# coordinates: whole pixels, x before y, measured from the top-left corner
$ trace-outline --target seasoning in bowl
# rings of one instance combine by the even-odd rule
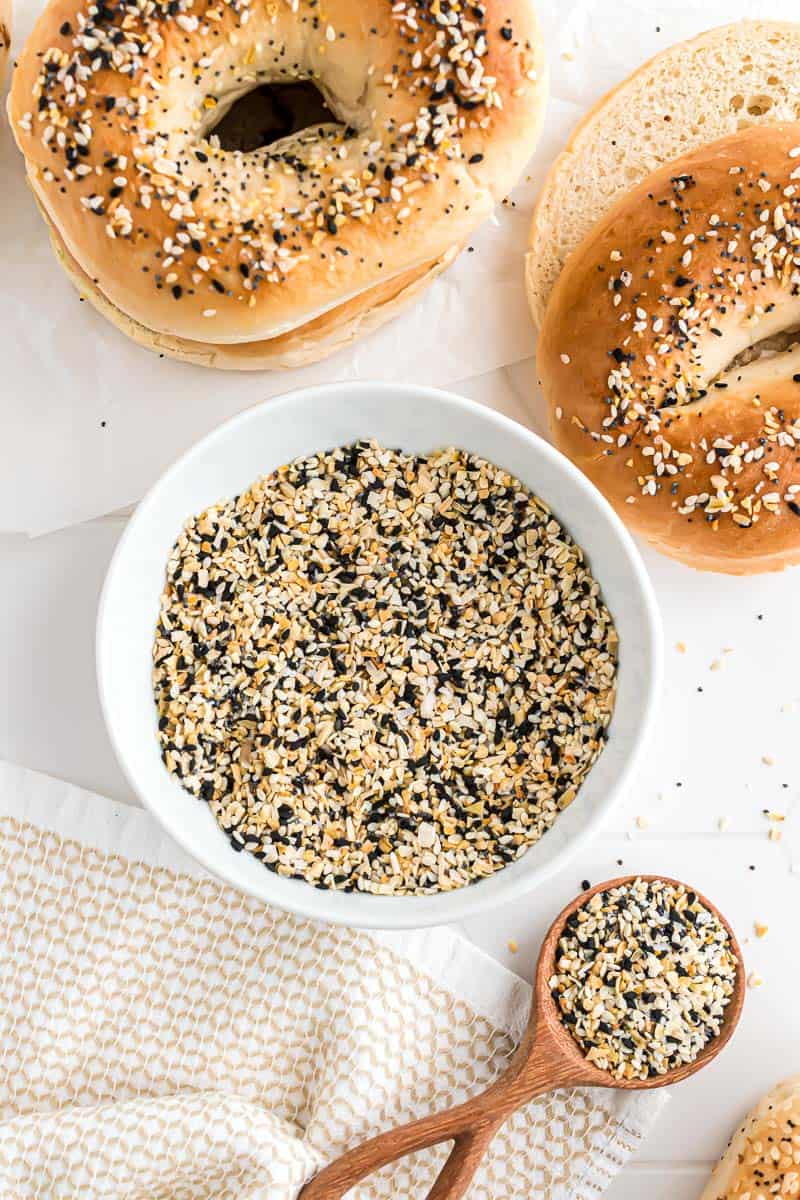
[[[168,770],[193,794],[206,801],[235,849],[247,849],[280,875],[305,879],[316,886],[381,894],[427,894],[467,885],[508,865],[541,837],[570,802],[601,750],[614,705],[617,640],[614,624],[582,552],[542,501],[510,474],[476,455],[452,448],[420,456],[362,442],[295,461],[188,521],[170,555],[154,647],[154,687],[162,755]]]
[[[549,982],[561,1018],[589,1061],[620,1079],[648,1079],[694,1061],[709,1041],[720,1033],[726,1008],[733,997],[737,979],[738,961],[727,929],[691,890],[667,881],[638,879],[595,894],[567,918],[557,949],[554,973]]]

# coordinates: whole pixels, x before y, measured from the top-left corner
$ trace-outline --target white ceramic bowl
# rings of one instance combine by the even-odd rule
[[[121,539],[108,572],[98,612],[97,657],[101,702],[114,748],[133,789],[176,841],[213,873],[268,903],[315,918],[362,927],[399,928],[454,922],[522,895],[559,868],[595,833],[624,786],[645,738],[660,687],[661,645],[659,618],[648,577],[632,539],[603,497],[565,457],[520,425],[476,403],[442,391],[402,384],[348,384],[306,389],[263,404],[231,420],[200,441],[165,473],[137,508]],[[620,639],[618,696],[606,747],[570,807],[560,816],[552,829],[518,861],[483,881],[447,894],[423,897],[386,897],[318,890],[303,881],[279,877],[250,855],[233,851],[207,807],[181,788],[162,764],[156,734],[156,716],[151,684],[151,650],[168,554],[185,520],[214,502],[238,493],[260,476],[297,457],[369,437],[417,453],[451,444],[480,454],[514,474],[541,496],[586,552],[617,626]]]

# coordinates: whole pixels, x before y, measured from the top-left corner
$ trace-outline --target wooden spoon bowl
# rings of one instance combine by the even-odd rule
[[[526,1031],[505,1072],[482,1094],[456,1107],[423,1118],[377,1136],[351,1150],[323,1170],[302,1189],[299,1200],[339,1200],[361,1180],[396,1159],[444,1141],[453,1141],[453,1148],[426,1200],[460,1200],[495,1134],[510,1113],[540,1095],[559,1088],[594,1087],[645,1090],[680,1082],[708,1065],[721,1052],[734,1033],[742,1011],[746,985],[742,953],[732,929],[720,911],[697,890],[665,876],[624,876],[606,881],[580,894],[557,915],[542,943],[535,976],[530,1015]],[[561,1019],[548,983],[554,971],[558,945],[566,920],[596,894],[637,880],[660,881],[694,891],[699,901],[720,921],[727,932],[738,965],[733,994],[725,1010],[720,1033],[706,1044],[694,1061],[649,1079],[619,1079],[589,1062]]]

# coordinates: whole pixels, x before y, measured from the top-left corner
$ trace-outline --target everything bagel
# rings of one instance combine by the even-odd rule
[[[800,559],[800,123],[750,128],[709,144],[654,172],[612,207],[568,259],[544,312],[537,362],[558,446],[598,485],[629,525],[663,551],[695,567],[737,573],[777,570]]]
[[[273,344],[288,337],[298,362],[321,357],[364,325],[374,328],[441,268],[511,187],[532,151],[541,120],[544,92],[542,46],[530,0],[491,0],[468,6],[449,0],[324,0],[116,0],[51,0],[23,51],[13,81],[9,112],[31,183],[65,267],[84,293],[129,333],[167,352],[227,366],[283,365],[286,356]],[[262,84],[313,80],[334,117],[252,151],[224,150],[213,130],[235,100]]]

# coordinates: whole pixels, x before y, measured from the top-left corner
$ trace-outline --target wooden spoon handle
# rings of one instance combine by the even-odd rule
[[[427,1116],[372,1138],[346,1153],[315,1176],[301,1191],[298,1200],[339,1200],[360,1181],[382,1167],[408,1154],[452,1139],[455,1145],[426,1200],[460,1200],[496,1131],[511,1112],[540,1094],[581,1082],[575,1071],[575,1064],[559,1060],[558,1046],[546,1021],[537,1030],[532,1020],[507,1070],[485,1092],[454,1108]]]
[[[465,1194],[480,1163],[500,1124],[499,1121],[456,1138],[451,1152],[426,1199],[428,1200],[460,1200]]]
[[[360,1181],[384,1166],[408,1154],[451,1139],[455,1140],[454,1147],[427,1200],[456,1200],[463,1195],[485,1150],[509,1110],[504,1106],[489,1116],[485,1110],[485,1094],[454,1108],[430,1115],[374,1137],[349,1151],[324,1169],[304,1186],[297,1200],[338,1200]]]

